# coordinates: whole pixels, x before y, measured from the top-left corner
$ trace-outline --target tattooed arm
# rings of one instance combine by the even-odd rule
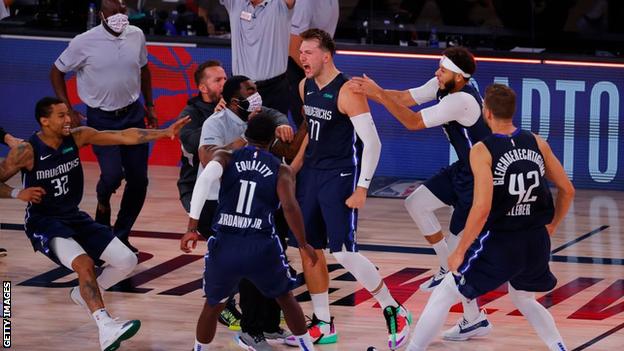
[[[19,172],[23,168],[31,170],[34,164],[32,144],[23,142],[11,149],[6,159],[0,162],[0,198],[17,198],[24,201],[29,201],[37,203],[40,202],[45,192],[43,188],[37,187],[32,187],[25,189],[18,190],[14,192],[15,189],[4,183]]]
[[[79,148],[88,144],[101,145],[129,145],[140,144],[162,138],[168,137],[172,139],[177,135],[183,126],[190,121],[188,116],[178,120],[166,129],[147,129],[131,128],[118,131],[101,131],[88,127],[79,127],[72,130],[72,134]]]

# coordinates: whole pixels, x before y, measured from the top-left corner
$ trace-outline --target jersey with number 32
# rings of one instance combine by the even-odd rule
[[[61,216],[77,212],[83,195],[84,178],[83,171],[79,156],[79,150],[72,135],[64,137],[61,145],[56,149],[45,144],[35,132],[29,140],[34,152],[34,162],[32,170],[22,169],[22,179],[24,187],[42,187],[46,193],[40,204],[30,203],[27,208],[27,215]]]

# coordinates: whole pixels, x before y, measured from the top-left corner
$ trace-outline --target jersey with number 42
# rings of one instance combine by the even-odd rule
[[[492,155],[492,170],[494,190],[491,212],[485,229],[502,232],[531,230],[539,228],[551,222],[554,214],[553,199],[546,180],[544,158],[538,146],[536,138],[531,132],[519,129],[510,135],[493,134],[482,141]]]
[[[42,187],[46,193],[40,204],[29,203],[26,215],[61,216],[77,212],[83,195],[84,178],[83,171],[79,156],[79,150],[72,135],[65,137],[59,147],[55,149],[45,144],[35,132],[29,140],[34,152],[34,162],[32,170],[22,169],[22,179],[24,187]]]
[[[231,159],[222,176],[219,194],[219,201],[213,222],[213,230],[217,233],[233,233],[245,235],[259,233],[270,235],[274,233],[274,213],[279,206],[279,199],[277,193],[277,183],[280,165],[280,160],[265,150],[252,146],[247,146],[234,152]]]

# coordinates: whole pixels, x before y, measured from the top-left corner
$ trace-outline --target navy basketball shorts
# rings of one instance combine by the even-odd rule
[[[425,181],[424,185],[439,199],[446,204],[454,208],[451,218],[450,225],[450,232],[456,236],[464,229],[471,206],[472,206],[474,181],[472,173],[468,167],[458,160],[451,165],[440,170],[437,174]]]
[[[205,268],[203,280],[203,288],[209,305],[213,306],[223,302],[235,292],[241,279],[248,279],[266,297],[272,299],[284,295],[294,288],[296,280],[290,273],[283,249],[277,235],[258,234],[246,235],[216,233],[215,236],[208,238],[208,251],[205,256]]]
[[[534,230],[518,232],[496,232],[486,231],[479,236],[467,251],[462,264],[459,269],[460,277],[456,279],[460,293],[469,299],[473,299],[495,289],[508,281],[517,290],[536,292],[544,292],[552,290],[557,282],[549,267],[550,253],[550,238],[545,228],[534,229]]]
[[[324,170],[305,168],[299,178],[297,186],[297,194],[304,219],[307,242],[316,249],[324,249],[329,246],[330,252],[338,252],[344,250],[356,253],[356,236],[358,213],[357,209],[349,209],[344,202],[351,196],[355,189],[357,181],[357,173],[354,167],[337,169]]]
[[[61,216],[50,216],[34,215],[26,219],[26,233],[32,244],[34,249],[41,252],[57,264],[62,265],[58,258],[49,245],[52,238],[57,237],[74,239],[95,262],[98,266],[103,263],[99,258],[105,249],[110,243],[114,237],[112,230],[108,227],[96,222],[85,212],[79,211],[72,214]]]

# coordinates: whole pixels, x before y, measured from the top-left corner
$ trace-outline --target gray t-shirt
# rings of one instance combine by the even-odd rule
[[[111,34],[100,24],[88,31],[78,35],[70,41],[69,45],[61,54],[55,62],[55,66],[62,72],[77,71],[77,88],[80,99],[88,106],[108,111],[116,110],[129,105],[138,99],[140,95],[141,79],[141,68],[147,64],[147,53],[144,35],[140,28],[129,25],[121,35],[117,37]]]
[[[307,30],[313,28],[318,28],[328,32],[333,38],[339,18],[339,5],[338,0],[297,0],[295,4],[291,27],[291,34],[298,35]]]
[[[284,0],[267,0],[254,7],[249,0],[220,0],[227,10],[229,15],[231,30],[232,60],[232,69],[233,75],[244,75],[255,81],[266,80],[277,76],[285,72],[287,67],[291,19],[293,11],[289,9]]]

